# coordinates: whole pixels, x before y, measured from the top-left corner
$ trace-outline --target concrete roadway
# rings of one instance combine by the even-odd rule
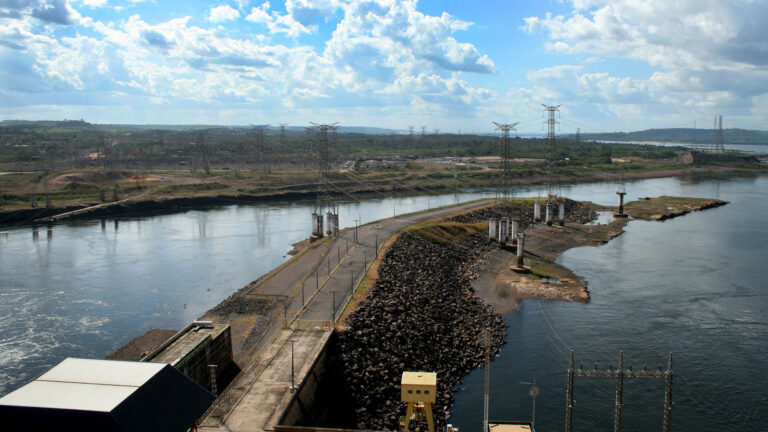
[[[240,360],[245,367],[238,380],[230,385],[230,390],[217,400],[207,416],[202,419],[200,431],[248,430],[262,431],[271,427],[280,417],[292,395],[289,391],[290,382],[284,379],[290,375],[289,340],[293,340],[296,355],[297,383],[302,381],[313,359],[323,347],[331,328],[331,320],[340,313],[348,297],[363,275],[364,267],[373,260],[377,247],[400,229],[429,219],[447,216],[489,204],[490,199],[440,208],[381,220],[343,231],[336,237],[327,238],[315,244],[268,274],[247,295],[273,295],[289,297],[284,320],[278,320],[267,333],[274,336],[263,341]],[[237,332],[249,330],[238,328],[232,323],[233,341]],[[295,329],[318,328],[319,332],[306,332]],[[280,330],[285,320],[294,330],[286,329]],[[357,244],[354,238],[357,230]],[[277,382],[273,378],[279,375]]]
[[[303,282],[304,296],[303,304],[300,285],[289,306],[289,317],[294,316],[302,320],[332,320],[339,315],[352,291],[357,285],[365,270],[365,266],[371,263],[376,255],[378,247],[398,231],[409,226],[432,218],[443,217],[477,207],[487,205],[490,201],[484,200],[385,219],[370,223],[357,228],[357,245],[354,241],[355,228],[347,229],[335,238],[327,238],[323,256],[319,257]]]

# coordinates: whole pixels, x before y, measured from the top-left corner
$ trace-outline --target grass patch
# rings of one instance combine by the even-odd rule
[[[406,231],[408,231],[427,240],[439,243],[454,243],[459,242],[468,237],[483,231],[487,230],[487,222],[480,222],[469,224],[461,223],[457,222],[443,221],[416,225]]]
[[[625,210],[630,216],[640,219],[651,219],[660,216],[670,216],[685,212],[695,211],[700,209],[705,205],[713,201],[712,199],[700,198],[672,197],[673,196],[659,196],[661,197],[629,202],[625,206]]]

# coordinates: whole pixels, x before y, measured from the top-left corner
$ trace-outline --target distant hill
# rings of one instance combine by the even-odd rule
[[[646,141],[692,143],[713,143],[713,129],[673,128],[670,129],[650,129],[641,131],[589,134],[585,133],[581,134],[581,140],[624,141]],[[768,144],[768,131],[737,129],[723,129],[723,135],[726,144]],[[574,135],[567,135],[566,137],[574,138]]]

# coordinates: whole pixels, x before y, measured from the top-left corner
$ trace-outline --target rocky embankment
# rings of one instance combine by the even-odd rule
[[[533,205],[516,204],[510,205],[497,205],[455,216],[451,220],[463,223],[471,223],[487,221],[492,218],[510,217],[513,220],[518,221],[521,230],[523,230],[535,224],[533,217]],[[587,203],[565,198],[565,222],[583,224],[597,219],[597,212]],[[544,216],[545,209],[542,201],[542,216]]]
[[[379,270],[379,276],[365,300],[347,321],[347,328],[339,335],[339,348],[345,381],[353,400],[359,428],[397,430],[400,416],[405,414],[405,406],[400,403],[400,380],[403,371],[437,371],[438,383],[437,401],[433,409],[437,431],[445,427],[453,401],[452,391],[471,370],[483,365],[485,352],[482,330],[490,328],[492,354],[496,353],[503,343],[507,328],[500,316],[475,296],[470,281],[477,276],[476,264],[493,246],[481,235],[471,236],[458,243],[440,243],[406,232],[395,242],[387,253]]]

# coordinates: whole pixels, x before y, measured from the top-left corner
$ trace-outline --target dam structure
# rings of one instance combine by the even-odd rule
[[[241,371],[221,393],[199,422],[198,431],[244,431],[289,430],[291,426],[312,421],[311,414],[304,408],[312,406],[326,364],[327,350],[336,322],[385,241],[399,231],[413,224],[489,205],[491,200],[481,200],[382,220],[344,230],[315,242],[302,252],[248,287],[240,296],[275,296],[284,299],[282,313],[268,325],[257,345],[247,349],[237,346],[252,329],[252,325],[236,320],[229,323],[235,352],[243,352],[242,356],[235,355],[241,366]]]

